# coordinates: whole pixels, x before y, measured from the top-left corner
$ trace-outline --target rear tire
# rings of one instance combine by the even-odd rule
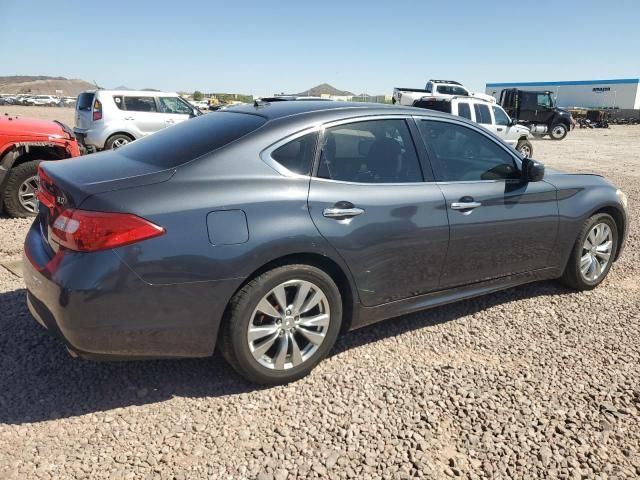
[[[527,139],[523,139],[518,142],[516,149],[519,152],[526,158],[532,158],[533,154],[533,146]]]
[[[331,277],[323,271],[313,266],[298,264],[278,267],[264,273],[252,280],[236,293],[230,302],[224,317],[218,347],[229,365],[250,382],[268,385],[286,384],[306,376],[331,350],[339,333],[342,320],[342,302],[340,292]],[[316,292],[321,300],[315,304]],[[303,311],[312,302],[313,308]],[[300,294],[299,303],[297,299],[299,291],[306,292]],[[269,310],[272,315],[266,314],[263,310]],[[275,292],[281,293],[279,299]],[[268,349],[262,352],[268,343]],[[322,317],[322,325],[318,320]]]
[[[578,290],[591,290],[600,284],[607,276],[617,253],[618,243],[618,232],[616,223],[610,215],[602,213],[593,216],[586,220],[579,233],[570,255],[569,261],[561,278],[562,282],[571,288]],[[593,269],[587,268],[594,265],[593,261],[599,261],[598,265]],[[608,262],[603,267],[602,262],[605,257]],[[610,248],[603,248],[609,242],[611,243]],[[603,235],[598,239],[598,231]],[[601,226],[608,227],[597,230]],[[589,245],[585,245],[589,239]]]
[[[124,146],[132,142],[133,140],[131,137],[125,134],[115,134],[108,138],[105,144],[105,149],[116,149]]]
[[[28,161],[10,169],[8,173],[4,189],[2,193],[4,208],[8,215],[15,218],[22,218],[31,217],[37,215],[37,202],[35,195],[37,188],[37,169],[40,161]]]

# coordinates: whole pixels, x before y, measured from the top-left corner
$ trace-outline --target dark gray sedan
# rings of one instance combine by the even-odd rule
[[[42,166],[40,173],[40,212],[26,238],[24,267],[28,306],[38,322],[64,339],[72,354],[90,359],[209,356],[217,345],[232,366],[251,381],[274,385],[305,376],[330,350],[339,334],[380,320],[538,280],[559,278],[574,289],[590,289],[602,282],[623,247],[628,228],[625,195],[599,176],[545,171],[540,163],[524,158],[482,127],[458,117],[418,109],[344,103],[299,101],[259,104],[216,112],[167,129],[117,150]]]

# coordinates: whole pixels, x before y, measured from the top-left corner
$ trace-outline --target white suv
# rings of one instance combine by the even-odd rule
[[[118,148],[140,138],[172,125],[202,114],[200,111],[192,106],[175,93],[148,91],[100,90],[82,92],[77,98],[75,124],[74,132],[80,141],[86,146],[97,150]]]
[[[507,143],[511,145],[525,157],[530,158],[533,154],[533,146],[529,140],[530,130],[524,126],[511,119],[501,106],[479,99],[464,96],[462,97],[453,97],[449,99],[440,99],[432,97],[426,97],[413,103],[414,107],[435,110],[466,118],[481,125],[494,133]]]

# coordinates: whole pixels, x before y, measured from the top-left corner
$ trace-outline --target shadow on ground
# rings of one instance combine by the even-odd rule
[[[207,359],[196,359],[98,363],[70,358],[60,340],[52,337],[32,319],[25,306],[25,290],[0,293],[0,423],[18,424],[70,417],[122,407],[163,401],[174,396],[189,397],[217,397],[253,391],[263,388],[248,383],[240,377],[217,355]],[[335,354],[420,328],[427,328],[498,305],[536,296],[565,294],[569,291],[551,282],[542,282],[511,289],[482,297],[390,320],[343,335],[333,350]]]

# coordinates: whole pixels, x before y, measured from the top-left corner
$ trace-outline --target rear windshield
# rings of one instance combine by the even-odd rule
[[[77,103],[77,109],[79,110],[90,111],[92,107],[92,103],[94,98],[94,92],[83,92],[78,96]]]
[[[449,101],[433,100],[420,100],[415,102],[413,106],[426,109],[434,110],[446,113],[451,113],[451,104]]]
[[[257,115],[228,112],[213,112],[200,117],[184,121],[176,125],[162,130],[118,149],[118,153],[135,160],[160,167],[164,169],[176,167],[207,153],[217,149],[257,129],[265,123],[266,119]]]

